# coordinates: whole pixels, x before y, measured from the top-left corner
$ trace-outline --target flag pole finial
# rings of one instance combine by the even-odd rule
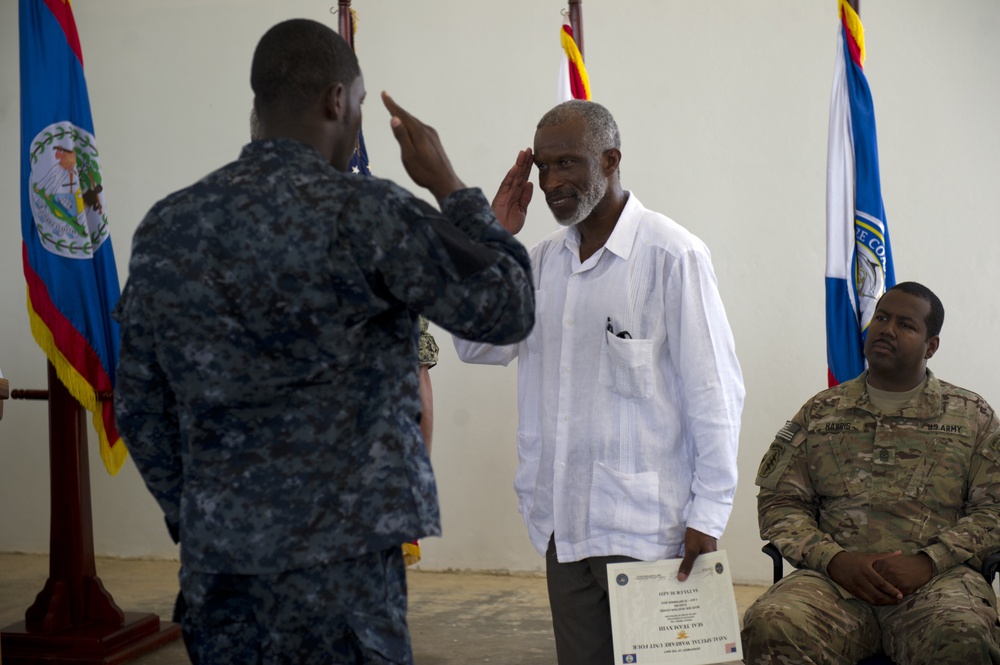
[[[337,11],[338,19],[338,31],[341,36],[353,49],[354,47],[353,11],[351,8],[351,0],[338,0],[338,7],[335,11],[331,6],[331,12]]]

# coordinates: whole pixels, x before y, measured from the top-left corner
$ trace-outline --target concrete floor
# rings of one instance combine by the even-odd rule
[[[411,570],[409,574],[409,621],[416,665],[467,665],[473,663],[489,663],[507,665],[553,665],[555,653],[544,577],[530,576],[424,572]],[[100,558],[97,562],[97,573],[121,610],[158,614],[163,621],[169,620],[177,588],[177,562],[110,559]],[[40,555],[0,554],[0,628],[23,620],[24,612],[44,585],[48,575],[48,557]],[[137,665],[190,665],[182,643],[178,640],[131,661]],[[763,592],[764,587],[736,586],[735,591],[739,615]]]

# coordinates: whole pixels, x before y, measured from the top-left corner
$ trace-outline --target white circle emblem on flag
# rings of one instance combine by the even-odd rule
[[[37,233],[43,247],[53,254],[74,259],[89,259],[109,237],[108,222],[104,207],[104,199],[98,152],[93,134],[67,121],[46,126],[32,141],[30,154],[29,199]]]

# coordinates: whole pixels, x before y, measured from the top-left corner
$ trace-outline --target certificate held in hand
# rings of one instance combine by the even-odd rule
[[[616,664],[659,665],[705,665],[742,660],[739,621],[728,562],[724,550],[699,555],[687,580],[679,583],[677,575],[681,559],[613,564],[608,565],[609,590],[615,659]]]

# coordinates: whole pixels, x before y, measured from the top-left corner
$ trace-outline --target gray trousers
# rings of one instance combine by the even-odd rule
[[[895,605],[873,607],[847,593],[826,576],[810,570],[796,570],[770,588],[746,611],[742,635],[745,664],[750,665],[786,664],[854,665],[861,659],[877,654],[886,654],[897,663],[909,665],[976,665],[1000,664],[1000,627],[993,590],[978,572],[964,566],[958,566],[933,578],[923,587]]]
[[[550,538],[546,558],[546,571],[549,599],[556,645],[558,665],[611,665],[614,661],[607,573],[607,564],[636,561],[624,556],[594,557],[575,562],[561,563],[557,560],[554,538]]]

